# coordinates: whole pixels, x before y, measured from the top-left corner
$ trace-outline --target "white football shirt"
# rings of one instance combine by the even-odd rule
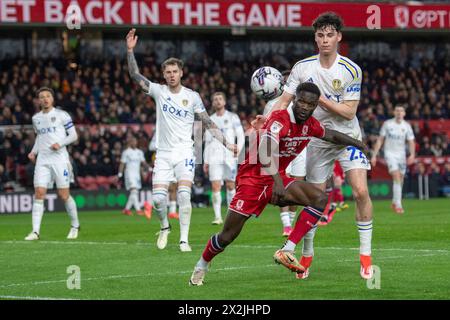
[[[74,127],[74,125],[70,116],[67,112],[53,107],[52,111],[45,113],[41,111],[32,117],[32,125],[37,135],[35,145],[36,143],[37,158],[36,165],[40,165],[62,163],[66,163],[70,162],[68,153],[66,147],[62,146],[59,150],[55,151],[51,149],[51,146],[56,143],[62,145],[62,141],[66,138],[68,130]]]
[[[388,120],[384,122],[380,130],[380,136],[385,137],[384,144],[384,155],[406,158],[406,141],[414,140],[415,139],[413,131],[411,125],[407,122],[403,120],[403,121],[399,123],[394,118]]]
[[[362,72],[359,66],[349,59],[338,54],[334,63],[329,69],[324,68],[319,64],[319,54],[302,60],[295,64],[285,85],[284,90],[291,94],[295,95],[296,89],[299,84],[305,82],[312,82],[318,86],[322,94],[329,99],[339,103],[345,101],[360,100],[360,96],[362,77]],[[312,115],[327,128],[339,131],[356,139],[362,140],[362,137],[358,120],[356,116],[351,120],[347,120],[340,116],[326,110],[319,105]],[[328,148],[331,144],[319,139],[313,139],[309,144]]]
[[[194,142],[192,138],[194,119],[194,114],[204,112],[205,108],[201,99],[200,95],[196,92],[183,86],[179,93],[172,93],[169,89],[167,85],[162,85],[150,82],[148,95],[152,96],[156,104],[156,145],[156,150],[171,151],[179,149],[189,149],[193,147]]]
[[[128,176],[140,176],[140,170],[141,162],[144,162],[145,160],[143,151],[137,148],[133,149],[134,148],[127,148],[122,153],[120,162],[124,163],[125,165],[125,174]]]
[[[245,134],[238,115],[225,109],[225,113],[221,116],[219,116],[215,113],[209,118],[215,123],[229,143],[235,143],[236,139],[239,150],[242,150],[245,142]],[[212,136],[208,129],[205,133],[205,145],[204,158],[207,163],[212,164],[222,164],[226,161],[230,161],[237,158],[234,157],[231,151],[225,148],[225,146]]]

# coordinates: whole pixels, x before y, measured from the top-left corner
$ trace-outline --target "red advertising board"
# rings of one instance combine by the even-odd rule
[[[450,5],[401,5],[382,3],[358,3],[352,2],[330,3],[323,2],[243,1],[208,0],[154,0],[81,0],[77,1],[67,0],[0,0],[0,25],[4,26],[11,25],[38,24],[61,25],[80,25],[115,25],[156,26],[188,26],[211,27],[229,27],[238,26],[254,28],[299,28],[311,26],[313,20],[321,13],[327,11],[335,11],[343,17],[347,27],[352,28],[377,29],[433,29],[450,30]]]

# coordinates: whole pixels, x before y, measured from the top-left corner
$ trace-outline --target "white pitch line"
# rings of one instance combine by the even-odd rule
[[[81,278],[81,281],[94,281],[101,280],[122,279],[126,278],[147,277],[151,277],[163,275],[188,274],[192,273],[192,270],[187,270],[185,271],[175,271],[160,273],[134,274],[136,275],[114,275],[103,277]],[[0,288],[5,288],[21,286],[48,284],[63,283],[67,282],[67,278],[63,280],[58,280],[40,281],[28,283],[19,283],[4,285],[0,285]],[[229,271],[247,269],[263,268],[272,267],[276,267],[276,264],[269,264],[271,265],[250,266],[232,267],[228,267],[216,269],[213,269],[213,271]]]
[[[118,242],[84,241],[46,241],[40,240],[36,243],[46,244],[67,245],[126,245],[149,246],[153,246],[153,242]],[[373,248],[372,251],[394,251],[417,252],[433,252],[450,253],[450,250],[442,249],[423,249],[401,248]],[[280,245],[242,245],[236,244],[231,247],[242,248],[259,249],[280,248]],[[360,250],[356,247],[315,247],[315,249],[322,250]],[[29,244],[32,242],[28,241],[18,240],[19,241],[10,240],[8,241],[0,241],[0,244]],[[206,244],[191,244],[192,247],[204,247]]]
[[[29,300],[77,300],[79,299],[63,298],[46,297],[32,296],[22,296],[4,295],[0,295],[0,299],[10,299]]]

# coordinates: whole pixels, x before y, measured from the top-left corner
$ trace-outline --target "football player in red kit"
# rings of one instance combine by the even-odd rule
[[[215,256],[223,251],[240,233],[245,223],[250,216],[258,217],[269,203],[279,206],[294,205],[301,205],[305,207],[297,219],[296,225],[288,240],[297,244],[302,238],[318,221],[329,205],[327,195],[317,187],[303,181],[299,181],[286,176],[285,170],[288,165],[307,145],[313,136],[339,145],[351,145],[366,151],[367,147],[360,141],[336,131],[324,128],[315,118],[311,116],[318,104],[320,93],[319,89],[314,83],[306,82],[299,85],[296,90],[296,97],[292,106],[287,109],[273,112],[267,120],[260,131],[260,139],[256,157],[250,149],[244,162],[239,168],[236,180],[236,193],[230,204],[225,222],[221,232],[212,236],[209,240],[203,253],[195,267],[189,283],[197,286],[202,285],[210,262]],[[305,270],[291,252],[284,250],[278,250],[274,257],[275,261],[296,272],[300,273]]]

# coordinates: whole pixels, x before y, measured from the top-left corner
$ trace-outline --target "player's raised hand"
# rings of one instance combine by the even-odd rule
[[[31,151],[28,155],[28,159],[34,164],[36,161],[36,154],[32,152]]]
[[[138,37],[139,36],[135,35],[136,29],[134,28],[132,28],[128,33],[126,37],[127,45],[127,47],[128,51],[132,51],[136,45],[137,43]]]
[[[275,205],[283,205],[284,207],[284,198],[286,194],[286,191],[283,182],[279,176],[277,177],[274,176],[274,183],[272,191],[271,203]]]

